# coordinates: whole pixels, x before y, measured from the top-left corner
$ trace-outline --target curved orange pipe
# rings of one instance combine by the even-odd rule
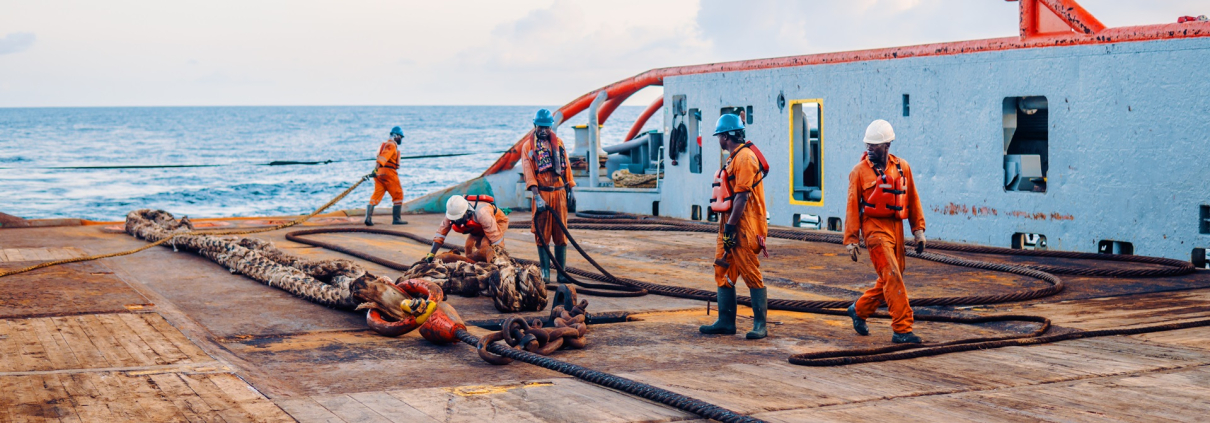
[[[587,108],[601,90],[605,90],[610,98],[631,92],[653,85],[663,85],[664,77],[711,73],[773,69],[777,68],[835,64],[879,60],[892,60],[917,57],[943,56],[1031,48],[1059,47],[1188,38],[1210,37],[1210,22],[1194,22],[1111,28],[1089,35],[1077,33],[1023,37],[1018,36],[970,41],[939,43],[901,47],[784,57],[653,69],[582,95],[559,109],[563,113],[564,122]],[[528,132],[517,143],[486,170],[482,177],[512,168],[520,158],[521,145],[529,136]]]
[[[632,91],[620,93],[619,95],[610,97],[601,107],[598,113],[598,123],[602,125],[606,122],[613,112],[620,107],[623,102],[636,92],[646,87],[638,87]]]
[[[649,119],[658,110],[663,107],[664,100],[663,96],[660,96],[647,107],[641,114],[632,126],[623,140],[624,141],[632,140],[638,133]]]

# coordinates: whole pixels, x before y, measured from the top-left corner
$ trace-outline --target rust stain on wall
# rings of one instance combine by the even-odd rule
[[[979,216],[988,215],[997,216],[998,212],[996,209],[984,206],[970,206],[953,203],[952,202],[943,207],[933,206],[932,209],[935,213],[950,215],[964,215]]]

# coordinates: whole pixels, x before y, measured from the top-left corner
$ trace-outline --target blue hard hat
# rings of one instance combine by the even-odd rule
[[[547,127],[551,127],[554,123],[554,119],[552,114],[549,110],[545,109],[540,109],[537,113],[532,123],[536,126]]]
[[[714,135],[718,135],[724,133],[737,130],[744,130],[744,125],[740,117],[736,114],[726,113],[719,118],[716,124]]]
[[[401,128],[402,127],[396,126],[391,129],[390,134],[390,135],[395,136],[393,135],[398,135],[401,137],[405,136],[404,135]]]

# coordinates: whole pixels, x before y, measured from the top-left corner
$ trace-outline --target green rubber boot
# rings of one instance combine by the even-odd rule
[[[566,272],[566,257],[567,247],[566,245],[560,246],[556,245],[554,248],[555,259],[561,268],[563,268]],[[557,277],[557,282],[565,284],[569,282],[561,272]]]
[[[402,205],[393,205],[392,212],[392,218],[393,216],[392,223],[394,225],[404,225],[408,223],[401,218]]]
[[[713,325],[704,325],[699,328],[699,331],[704,334],[724,334],[731,335],[736,333],[735,318],[736,320],[736,293],[735,288],[718,287],[717,290],[718,319]]]
[[[367,205],[366,210],[366,217],[364,223],[367,226],[373,226],[374,224],[372,219],[374,211],[375,205]]]
[[[757,288],[750,290],[754,319],[753,330],[746,334],[746,339],[761,339],[767,337],[767,327],[766,323],[767,313],[767,288]]]
[[[549,283],[550,281],[550,268],[551,266],[549,257],[546,253],[546,249],[539,247],[538,248],[539,259],[542,278],[544,282]]]

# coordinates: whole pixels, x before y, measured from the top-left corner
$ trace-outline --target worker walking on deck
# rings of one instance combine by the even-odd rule
[[[925,246],[925,221],[910,166],[907,161],[888,153],[895,136],[892,126],[886,121],[879,119],[869,124],[864,139],[867,151],[850,173],[844,235],[844,244],[853,261],[857,261],[859,254],[859,235],[863,237],[878,277],[875,286],[864,293],[848,310],[856,332],[864,336],[870,334],[865,319],[875,312],[881,303],[885,302],[892,317],[893,343],[922,343],[921,338],[912,333],[913,316],[903,279],[905,264],[905,246],[903,220],[909,221],[915,240],[917,253],[923,253]]]
[[[391,129],[389,140],[382,143],[378,151],[376,167],[374,172],[375,188],[366,210],[365,225],[370,227],[374,224],[372,220],[374,209],[382,199],[385,193],[389,193],[393,202],[392,209],[392,224],[398,225],[408,223],[400,219],[404,197],[397,172],[400,161],[400,153],[398,147],[401,143],[404,136],[400,127],[397,126]]]
[[[767,289],[764,285],[758,254],[764,250],[768,230],[765,197],[761,182],[768,171],[767,163],[752,143],[746,140],[742,118],[734,114],[725,114],[717,121],[715,133],[722,149],[731,152],[726,165],[716,175],[715,197],[711,201],[711,209],[720,213],[720,232],[717,239],[714,272],[717,289],[718,319],[714,324],[701,326],[699,330],[704,334],[735,334],[737,306],[735,283],[741,277],[749,289],[754,317],[753,330],[745,334],[748,339],[766,338]]]
[[[553,239],[555,259],[562,268],[566,263],[567,238],[555,222],[555,218],[565,226],[567,221],[568,203],[575,203],[572,188],[576,185],[570,173],[571,165],[562,141],[557,137],[553,128],[554,118],[548,109],[540,109],[533,121],[534,129],[523,144],[521,152],[521,162],[527,190],[531,192],[533,197],[532,206],[533,214],[531,230],[535,232],[543,280],[550,280],[550,257],[546,256],[545,248]],[[560,283],[566,282],[562,275],[557,278]]]
[[[433,242],[430,253],[425,257],[425,261],[432,261],[451,230],[467,236],[464,256],[476,261],[492,262],[495,255],[492,246],[503,245],[509,219],[494,203],[493,199],[486,195],[472,195],[465,197],[456,194],[447,200],[445,217],[439,227]]]

